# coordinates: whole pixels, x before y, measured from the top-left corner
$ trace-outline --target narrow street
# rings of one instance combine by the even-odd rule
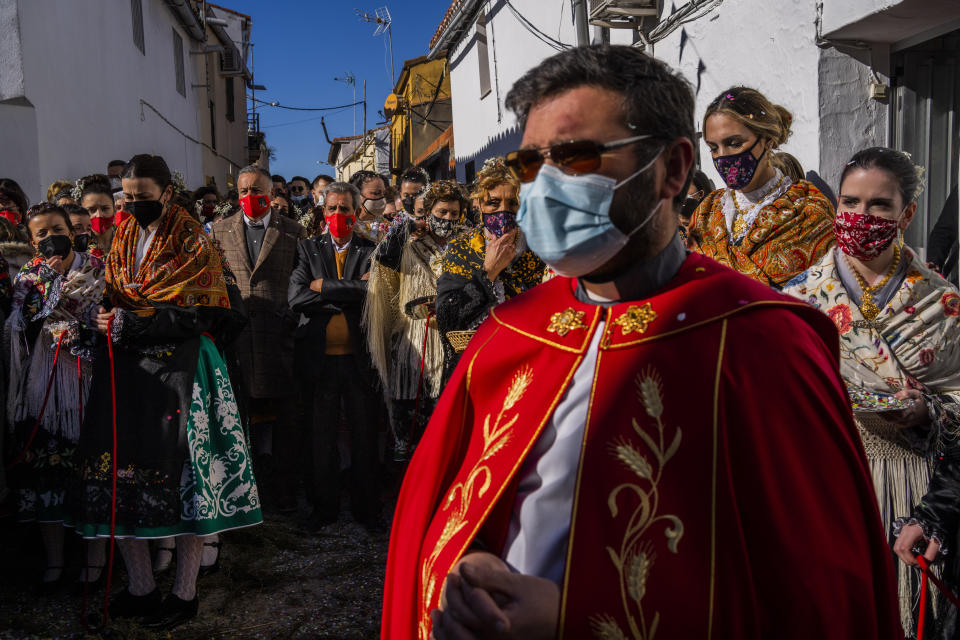
[[[199,617],[173,631],[153,632],[126,620],[111,621],[110,629],[99,637],[138,640],[175,637],[179,639],[240,638],[372,638],[378,635],[387,542],[386,533],[372,537],[353,521],[342,521],[318,534],[305,533],[296,518],[272,517],[263,526],[225,533],[220,571],[200,579],[198,588],[202,596]],[[38,566],[42,566],[42,549],[37,545],[23,542],[30,530],[25,527],[3,527],[0,593],[0,639],[98,637],[84,633],[79,616],[83,597],[75,582],[77,567],[70,567],[67,572],[70,581],[51,597],[37,597]],[[114,586],[124,582],[123,563],[117,551],[114,574]],[[161,592],[169,592],[175,566],[157,581]],[[102,586],[88,605],[91,611],[102,607]],[[78,558],[75,546],[69,558]]]

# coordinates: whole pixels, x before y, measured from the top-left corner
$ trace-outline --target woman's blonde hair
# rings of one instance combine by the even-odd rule
[[[775,148],[785,143],[791,134],[792,116],[785,107],[773,103],[757,90],[740,86],[730,88],[722,93],[709,104],[703,118],[703,130],[706,131],[706,123],[710,116],[720,113],[731,117],[759,137],[772,140]]]
[[[778,169],[795,183],[806,178],[802,166],[797,158],[791,154],[781,151],[770,153],[770,162],[772,166]]]
[[[487,160],[476,176],[473,189],[469,197],[482,203],[492,190],[503,184],[511,184],[519,195],[520,183],[516,177],[507,167],[503,157],[497,156]]]
[[[55,203],[57,194],[65,190],[69,191],[74,187],[74,183],[64,180],[56,180],[48,186],[46,197],[48,203]]]

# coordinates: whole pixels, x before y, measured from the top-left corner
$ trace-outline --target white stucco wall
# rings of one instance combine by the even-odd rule
[[[517,79],[530,68],[557,52],[528,31],[504,3],[489,1],[484,3],[486,11],[495,10],[487,15],[487,41],[492,90],[483,98],[480,94],[478,49],[475,38],[475,23],[449,52],[455,144],[455,151],[458,159],[474,155],[489,143],[513,129],[516,123],[515,118],[503,105],[506,95]],[[512,4],[532,23],[552,37],[567,44],[574,44],[576,40],[569,0],[512,0]]]
[[[23,96],[35,108],[37,169],[24,172],[17,167],[21,160],[6,153],[0,155],[0,176],[24,174],[22,185],[32,202],[44,198],[47,184],[58,178],[74,179],[88,173],[105,171],[107,162],[114,158],[127,159],[137,153],[148,152],[163,155],[172,169],[181,171],[190,187],[202,183],[201,147],[189,141],[145,106],[141,110],[140,99],[147,101],[184,133],[199,139],[199,119],[207,116],[206,105],[198,105],[196,99],[201,93],[190,85],[198,83],[195,65],[191,63],[190,46],[197,46],[176,23],[175,18],[162,0],[143,0],[145,56],[133,43],[130,3],[113,0],[4,0],[3,7],[16,6],[23,66]],[[176,91],[172,32],[174,28],[181,34],[184,50],[186,98]],[[24,119],[8,109],[0,111],[0,130],[12,129]],[[15,52],[0,51],[4,63]],[[0,79],[0,86],[6,91],[9,85]]]
[[[833,49],[826,49],[821,52],[819,67],[820,87],[820,152],[819,173],[834,190],[838,189],[841,170],[856,151],[873,146],[887,146],[888,104],[870,98],[869,92],[871,83],[874,79],[869,67],[852,57]]]
[[[654,46],[654,55],[681,71],[696,90],[698,82],[698,68],[701,62],[706,67],[700,75],[696,99],[696,125],[699,132],[706,106],[722,92],[732,86],[745,85],[757,89],[774,102],[787,108],[793,115],[792,136],[781,149],[797,157],[805,169],[817,170],[820,159],[820,133],[818,92],[818,64],[820,51],[815,44],[815,0],[727,0],[709,15],[684,26],[688,39],[681,52],[681,29]],[[701,167],[715,183],[720,183],[707,147],[701,140],[699,147]]]

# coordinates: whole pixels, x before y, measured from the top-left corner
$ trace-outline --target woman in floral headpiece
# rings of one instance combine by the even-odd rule
[[[905,153],[878,147],[858,152],[842,171],[835,227],[837,247],[828,251],[817,263],[790,282],[783,291],[816,305],[834,321],[840,333],[840,368],[853,402],[854,414],[869,463],[883,523],[889,528],[897,516],[906,516],[895,523],[895,535],[906,535],[908,551],[923,536],[956,557],[957,508],[960,503],[960,468],[956,460],[940,462],[937,470],[950,473],[952,488],[946,492],[929,492],[931,463],[960,435],[960,297],[954,287],[926,266],[914,250],[902,244],[902,235],[917,213],[916,197],[920,186],[918,171]],[[916,576],[904,563],[898,563],[901,622],[908,637],[913,637],[914,604],[917,594]],[[954,578],[960,564],[952,565]]]
[[[442,260],[442,273],[438,280],[437,317],[440,330],[445,338],[444,380],[448,379],[472,334],[487,317],[491,308],[539,284],[544,278],[545,265],[527,246],[516,222],[516,214],[519,208],[520,181],[507,169],[502,158],[496,157],[487,161],[477,175],[471,198],[480,211],[482,225],[470,234],[461,236],[451,242]]]
[[[369,279],[363,319],[372,360],[379,373],[387,397],[396,458],[401,461],[408,456],[427,423],[440,392],[443,367],[443,349],[435,315],[436,309],[437,279],[443,254],[448,244],[464,227],[468,201],[460,186],[452,179],[433,182],[423,193],[425,220],[407,222],[409,233],[403,232],[397,244],[393,240],[402,227],[394,227],[388,240],[381,243],[374,257]],[[396,244],[401,247],[398,263],[392,260],[390,248]]]
[[[744,87],[736,87],[724,92],[708,105],[704,118],[703,131],[716,168],[727,187],[708,194],[694,213],[689,230],[700,242],[698,249],[701,253],[761,282],[779,288],[820,259],[833,242],[833,207],[826,197],[807,180],[794,181],[771,163],[772,153],[790,137],[792,117],[784,107],[772,103],[758,91]]]

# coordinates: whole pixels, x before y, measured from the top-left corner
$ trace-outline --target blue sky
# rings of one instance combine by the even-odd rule
[[[271,0],[223,0],[217,3],[252,17],[253,64],[256,82],[266,86],[266,92],[257,92],[257,97],[284,105],[302,107],[324,107],[353,103],[353,88],[334,79],[352,71],[357,80],[357,100],[361,100],[363,79],[367,81],[367,125],[370,129],[383,119],[378,113],[391,89],[390,68],[384,36],[373,37],[376,25],[361,22],[354,9],[361,9],[372,13],[381,6],[387,6],[392,16],[394,67],[398,77],[404,60],[427,54],[430,40],[450,4],[450,0]],[[326,164],[329,146],[324,137],[320,119],[323,114],[331,138],[353,134],[353,109],[336,112],[303,112],[258,105],[262,130],[266,133],[268,145],[275,148],[276,158],[271,161],[271,171],[289,177],[300,174],[310,178],[319,173],[334,174],[333,166]],[[362,131],[362,108],[357,106],[357,134]]]

